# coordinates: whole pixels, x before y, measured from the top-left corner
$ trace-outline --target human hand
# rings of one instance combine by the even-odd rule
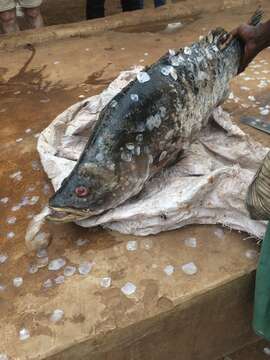
[[[255,58],[258,53],[262,50],[258,40],[259,40],[260,35],[259,34],[258,28],[254,26],[243,24],[231,32],[231,37],[234,38],[238,38],[243,44],[243,50],[244,50],[243,54],[238,71],[238,73],[239,73],[243,72],[250,62]]]

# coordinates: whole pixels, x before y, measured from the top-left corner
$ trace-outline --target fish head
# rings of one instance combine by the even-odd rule
[[[111,168],[97,165],[93,162],[84,162],[75,167],[71,175],[62,182],[61,186],[51,198],[49,201],[49,206],[52,212],[46,219],[56,222],[66,222],[82,220],[94,215],[104,212],[113,201],[116,187],[118,183],[118,179],[115,170],[111,164]]]

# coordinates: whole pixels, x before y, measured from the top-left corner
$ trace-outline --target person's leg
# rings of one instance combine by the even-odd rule
[[[105,0],[87,0],[86,7],[86,18],[87,20],[96,18],[100,18],[105,16],[105,11],[104,6]]]
[[[42,1],[43,0],[19,0],[19,3],[22,8],[24,12],[25,16],[30,28],[35,29],[36,29],[40,28],[44,26],[43,18],[42,17],[40,8]]]
[[[143,4],[142,0],[121,0],[121,3],[123,11],[131,11],[141,9],[143,8]]]
[[[157,7],[162,6],[166,4],[166,0],[154,0],[155,7]]]
[[[1,0],[0,3],[0,20],[3,30],[4,33],[7,34],[13,32],[20,30],[19,29],[16,18],[16,4],[14,0]]]

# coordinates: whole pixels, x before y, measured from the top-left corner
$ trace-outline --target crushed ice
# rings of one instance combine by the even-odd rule
[[[8,232],[7,235],[7,239],[9,239],[9,240],[15,237],[15,233],[13,232]]]
[[[31,166],[34,171],[38,171],[41,170],[41,166],[39,162],[40,161],[34,160],[31,162]]]
[[[53,285],[53,283],[51,279],[46,280],[43,284],[43,287],[46,288],[51,288]]]
[[[64,265],[65,267],[66,262],[65,260],[61,258],[56,258],[58,259],[55,259],[51,261],[50,262],[48,266],[48,269],[51,271],[57,271],[63,267]]]
[[[0,360],[9,360],[8,356],[6,354],[2,353],[0,353]]]
[[[14,287],[18,287],[17,288],[21,286],[23,283],[23,278],[21,277],[17,277],[13,279],[13,283]]]
[[[144,83],[149,81],[150,79],[150,77],[147,72],[139,72],[137,75],[137,79],[140,83]]]
[[[49,258],[47,257],[41,257],[43,258],[38,258],[37,261],[37,266],[38,268],[42,268],[47,266],[49,262]]]
[[[5,263],[8,258],[9,257],[5,254],[0,254],[0,264],[1,264]]]
[[[85,245],[85,244],[89,243],[89,240],[88,239],[78,238],[80,239],[76,240],[76,245],[80,247]]]
[[[12,217],[8,217],[6,222],[8,222],[6,223],[11,225],[16,223],[17,219],[15,216],[10,216]]]
[[[185,239],[185,244],[187,247],[196,248],[197,246],[197,239],[192,237],[190,238]]]
[[[174,272],[174,266],[172,265],[168,265],[162,270],[164,271],[166,275],[171,276]]]
[[[131,94],[130,97],[132,101],[137,102],[139,101],[139,96],[136,94]]]
[[[84,261],[86,262],[81,263],[78,268],[78,270],[81,275],[87,275],[92,270],[93,264],[90,262]]]
[[[150,250],[153,246],[153,241],[150,239],[145,239],[141,240],[141,247],[147,250]]]
[[[30,274],[34,274],[37,273],[39,268],[38,268],[37,264],[31,264],[28,269],[28,271]]]
[[[138,249],[138,245],[136,240],[130,240],[132,241],[128,241],[126,245],[126,249],[129,251],[136,251]]]
[[[21,181],[23,177],[22,176],[22,172],[20,171],[18,171],[14,173],[9,176],[9,178],[10,178],[17,181]]]
[[[74,266],[69,265],[65,267],[64,270],[64,276],[69,277],[73,276],[76,272],[76,267]]]
[[[198,270],[196,265],[192,262],[182,265],[182,269],[184,273],[188,275],[192,275],[196,274]]]
[[[62,275],[59,276],[54,279],[54,280],[57,285],[63,284],[65,280],[65,277]]]
[[[19,337],[21,341],[23,341],[27,340],[30,336],[30,335],[29,331],[25,328],[24,328],[20,330],[19,333]]]
[[[36,254],[37,257],[40,258],[44,258],[48,256],[47,250],[45,249],[39,249]]]
[[[50,320],[53,322],[57,322],[61,320],[62,319],[64,315],[64,311],[60,309],[56,309],[56,311],[55,309],[50,317]]]
[[[134,294],[136,290],[136,286],[132,283],[131,282],[127,282],[121,289],[122,293],[126,295],[127,296]]]
[[[269,113],[269,109],[262,109],[261,111],[260,109],[260,114],[265,116],[266,115],[270,114]]]
[[[223,239],[225,235],[224,230],[220,228],[217,228],[214,232],[215,236],[219,238],[219,239]]]
[[[256,250],[250,249],[246,251],[245,254],[246,258],[250,259],[252,260],[257,258],[258,256],[258,252]]]
[[[103,277],[105,278],[101,278],[100,281],[100,286],[104,288],[109,288],[111,285],[111,278],[109,277]]]

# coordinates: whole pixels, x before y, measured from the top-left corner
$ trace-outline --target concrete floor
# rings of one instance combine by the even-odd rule
[[[180,31],[170,34],[160,31],[160,26],[145,33],[142,28],[131,32],[127,30],[108,32],[92,38],[71,39],[44,44],[31,51],[27,49],[18,49],[12,52],[1,52],[0,83],[0,199],[8,196],[8,204],[1,203],[0,237],[1,251],[9,256],[8,260],[0,266],[0,283],[7,288],[0,293],[0,334],[1,338],[0,351],[8,354],[13,359],[42,359],[62,351],[75,344],[91,339],[91,348],[102,347],[103,338],[121,329],[132,339],[134,326],[164,315],[187,301],[246,274],[251,274],[256,266],[256,259],[248,259],[244,253],[250,249],[257,249],[254,240],[242,241],[247,235],[225,230],[224,239],[217,239],[215,226],[195,226],[142,239],[101,230],[85,230],[71,224],[58,226],[47,224],[45,229],[52,234],[52,243],[48,250],[50,260],[59,257],[65,258],[68,264],[78,264],[86,260],[96,262],[90,277],[76,275],[62,284],[47,290],[43,287],[44,282],[61,274],[61,270],[53,274],[43,267],[35,274],[28,274],[29,265],[37,261],[35,254],[27,252],[24,241],[24,235],[30,217],[46,204],[51,191],[47,189],[47,178],[38,166],[35,135],[50,123],[59,112],[78,100],[80,95],[88,96],[100,92],[122,70],[137,64],[151,64],[169,48],[177,48],[196,40],[210,29],[220,25],[220,16],[202,16],[188,24]],[[270,50],[266,49],[256,60],[257,68],[250,67],[244,75],[232,81],[232,89],[239,98],[239,102],[228,101],[223,107],[232,113],[237,124],[242,114],[259,115],[258,107],[269,103],[269,84],[265,89],[257,87],[260,78],[270,79],[269,73]],[[228,30],[246,20],[253,9],[242,8],[222,13],[222,23]],[[219,344],[209,342],[205,353],[200,354],[203,335],[199,333],[192,353],[177,360],[212,359],[201,355],[213,355]],[[193,260],[200,270],[196,276],[188,278],[181,272],[180,265]],[[39,196],[39,203],[13,211],[23,196]],[[128,299],[119,290],[128,280],[137,285],[137,292]],[[268,145],[270,139],[261,132],[239,125],[261,143]],[[64,310],[66,317],[57,324],[50,323],[50,315],[57,307]],[[99,278],[110,275],[113,281],[111,289],[100,289]],[[184,239],[192,236],[198,239],[198,249],[190,249],[185,246]],[[133,253],[126,251],[126,242],[131,239],[138,241],[139,249]],[[163,267],[172,263],[177,269],[175,275],[169,278],[164,275]],[[23,327],[30,331],[31,337],[25,341],[20,341],[18,334]],[[21,288],[13,288],[12,279],[17,276],[22,276],[25,282]],[[85,238],[90,241],[81,248],[76,245],[77,238]],[[18,181],[9,177],[17,171],[22,171],[22,179]],[[255,96],[260,105],[252,107],[253,102],[247,98],[251,95]],[[15,225],[6,222],[13,216],[17,216]],[[11,232],[15,232],[12,240],[6,235]],[[270,15],[270,6],[266,5],[266,13]],[[193,317],[194,334],[197,324]],[[152,249],[147,250],[147,240]],[[233,360],[241,360],[236,354]],[[174,351],[179,350],[176,343]]]

